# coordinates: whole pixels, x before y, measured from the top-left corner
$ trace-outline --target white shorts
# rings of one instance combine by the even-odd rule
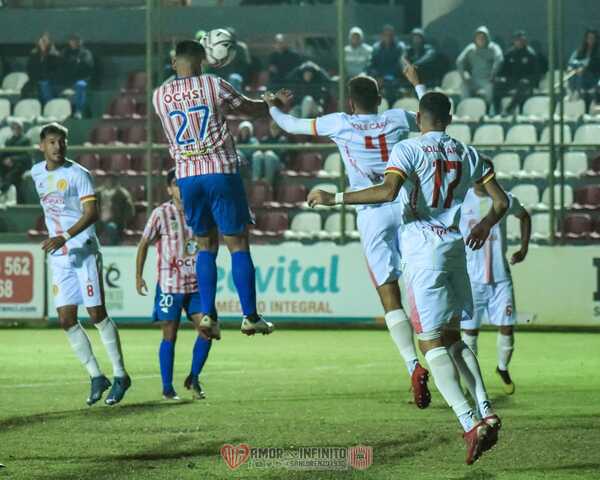
[[[511,326],[515,324],[516,314],[514,306],[514,298],[512,280],[507,280],[488,284],[472,283],[471,286],[473,297],[473,316],[463,313],[461,324],[461,329],[479,329],[485,316],[490,324],[497,326]]]
[[[363,250],[372,279],[377,287],[391,281],[397,280],[401,275],[401,256],[399,244],[400,213],[397,205],[392,203],[374,207],[367,207],[360,209],[357,213],[357,227],[360,233]]]
[[[411,320],[415,333],[419,334],[432,332],[441,329],[450,322],[453,318],[457,318],[457,327],[463,311],[472,312],[472,297],[469,279],[466,270],[434,270],[421,267],[411,268],[410,263],[404,272],[404,276],[410,309]]]
[[[100,253],[83,255],[71,255],[49,256],[49,262],[52,272],[52,293],[54,297],[54,304],[56,308],[68,305],[83,305],[88,308],[103,305],[102,276],[102,258]]]

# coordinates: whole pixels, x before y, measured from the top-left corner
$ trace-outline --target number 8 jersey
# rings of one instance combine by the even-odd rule
[[[225,117],[228,111],[240,107],[243,97],[226,81],[214,75],[204,75],[175,79],[162,85],[155,90],[153,96],[153,106],[161,121],[164,132],[170,146],[169,151],[176,164],[176,178],[218,173],[229,174],[238,172],[239,160],[233,137],[227,125]]]
[[[399,143],[393,148],[385,174],[397,174],[403,177],[410,193],[409,206],[403,210],[405,227],[401,237],[401,249],[408,262],[412,261],[424,267],[446,269],[455,265],[459,268],[464,268],[464,244],[459,230],[460,212],[466,193],[473,183],[487,183],[494,175],[492,164],[482,159],[476,150],[450,137],[443,132],[435,131]]]

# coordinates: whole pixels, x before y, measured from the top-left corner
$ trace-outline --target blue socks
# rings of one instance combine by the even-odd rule
[[[215,311],[215,303],[217,283],[216,253],[208,251],[198,251],[196,259],[196,273],[201,303],[202,313],[207,314]]]
[[[255,273],[255,269],[249,251],[239,251],[231,254],[232,262],[232,272],[233,280],[237,290],[244,316],[253,315],[257,313],[256,302]]]
[[[190,374],[197,380],[200,374],[208,356],[212,344],[212,340],[207,340],[199,336],[198,336],[195,343],[193,350],[192,362]]]
[[[159,359],[163,390],[165,393],[173,390],[173,376],[174,354],[174,342],[163,339],[160,345],[159,352]]]

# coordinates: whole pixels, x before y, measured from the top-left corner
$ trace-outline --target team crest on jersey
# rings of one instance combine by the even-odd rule
[[[66,180],[64,179],[59,179],[57,182],[56,186],[58,191],[63,192],[67,190],[68,184]]]
[[[198,247],[196,241],[192,239],[188,239],[186,243],[185,249],[186,253],[188,256],[192,256],[196,254],[198,249]]]

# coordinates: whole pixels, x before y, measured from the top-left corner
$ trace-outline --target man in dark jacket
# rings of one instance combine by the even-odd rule
[[[36,45],[29,55],[27,63],[27,72],[30,80],[23,90],[23,95],[39,95],[41,102],[45,104],[54,97],[57,78],[61,64],[59,53],[56,49],[48,33],[44,33],[38,40]]]
[[[395,100],[399,83],[399,73],[401,70],[401,59],[404,52],[404,46],[402,42],[396,40],[394,27],[390,25],[384,25],[382,33],[381,40],[374,45],[371,62],[369,69],[369,74],[375,77],[383,87],[384,91],[384,95],[390,104]]]
[[[298,112],[303,118],[320,115],[326,106],[329,99],[329,88],[331,80],[327,72],[317,64],[311,61],[306,61],[292,71],[285,79],[285,85],[294,91],[295,101],[295,105],[300,105],[300,111]]]
[[[411,33],[411,38],[410,45],[406,48],[404,56],[407,60],[419,69],[419,77],[425,84],[430,85],[437,83],[436,81],[441,76],[436,64],[437,53],[432,45],[426,43],[424,30],[420,28],[414,28]]]
[[[286,78],[292,71],[295,68],[302,63],[302,56],[298,53],[290,48],[286,38],[283,34],[277,34],[275,37],[275,51],[271,53],[268,60],[270,77],[270,82],[272,86],[281,86],[284,82]]]
[[[86,105],[88,84],[92,78],[94,70],[94,59],[92,53],[86,48],[83,45],[82,39],[77,35],[73,34],[69,38],[67,47],[62,51],[63,63],[63,74],[66,88],[72,88],[75,92],[74,99],[74,118],[81,118]]]
[[[31,168],[31,157],[26,153],[10,152],[0,155],[0,193],[5,193],[11,185],[15,185],[18,193],[21,185],[21,180],[24,173]],[[23,133],[23,126],[20,120],[13,119],[11,123],[12,136],[7,139],[5,143],[5,147],[26,147],[31,145],[30,140]]]

